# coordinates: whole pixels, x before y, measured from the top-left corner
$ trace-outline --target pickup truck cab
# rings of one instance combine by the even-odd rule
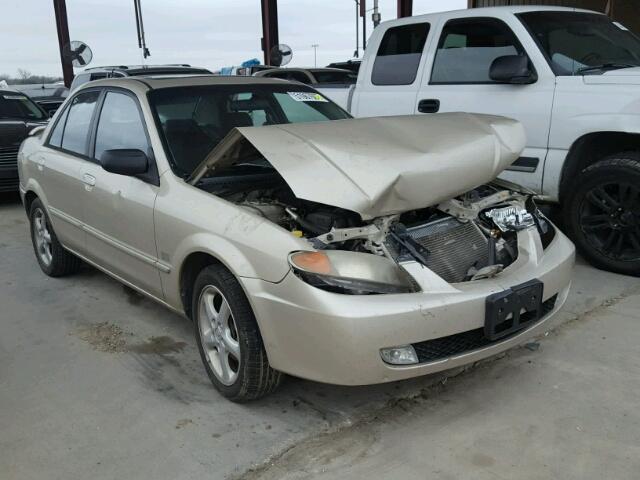
[[[526,187],[547,201],[562,203],[565,228],[585,257],[597,267],[640,276],[640,40],[623,26],[596,12],[569,8],[536,6],[480,8],[404,18],[382,23],[372,34],[355,84],[346,95],[327,88],[318,90],[358,117],[462,111],[502,115],[519,120],[525,127],[528,140],[522,155],[501,177]]]

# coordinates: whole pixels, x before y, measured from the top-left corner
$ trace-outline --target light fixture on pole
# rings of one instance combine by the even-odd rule
[[[319,44],[313,44],[311,45],[314,50],[314,67],[317,67],[317,50],[319,46]]]

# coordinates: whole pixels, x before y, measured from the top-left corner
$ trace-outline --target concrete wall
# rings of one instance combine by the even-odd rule
[[[469,0],[469,7],[482,7],[512,5],[553,5],[588,9],[602,12],[606,12],[609,4],[609,14],[614,20],[619,21],[635,32],[636,34],[640,34],[640,14],[638,4],[638,0]]]

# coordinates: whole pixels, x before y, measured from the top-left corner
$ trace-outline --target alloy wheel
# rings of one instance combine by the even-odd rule
[[[50,266],[53,258],[52,251],[52,240],[46,215],[42,209],[38,208],[34,213],[33,226],[37,253],[39,258],[45,266]]]
[[[628,182],[610,182],[597,185],[586,193],[579,210],[580,227],[588,243],[603,255],[611,259],[619,261],[632,261],[640,259],[640,187]]]
[[[232,312],[226,299],[220,290],[212,284],[203,289],[200,295],[198,307],[198,325],[203,349],[208,363],[219,381],[226,386],[234,384],[238,377],[240,367],[241,355],[238,332]]]

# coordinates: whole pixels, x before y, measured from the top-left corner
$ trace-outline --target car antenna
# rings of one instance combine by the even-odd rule
[[[139,47],[142,51],[142,62],[144,67],[145,59],[151,55],[149,50],[146,45],[145,35],[144,30],[142,12],[141,4],[141,0],[134,0],[134,4],[138,42]]]

